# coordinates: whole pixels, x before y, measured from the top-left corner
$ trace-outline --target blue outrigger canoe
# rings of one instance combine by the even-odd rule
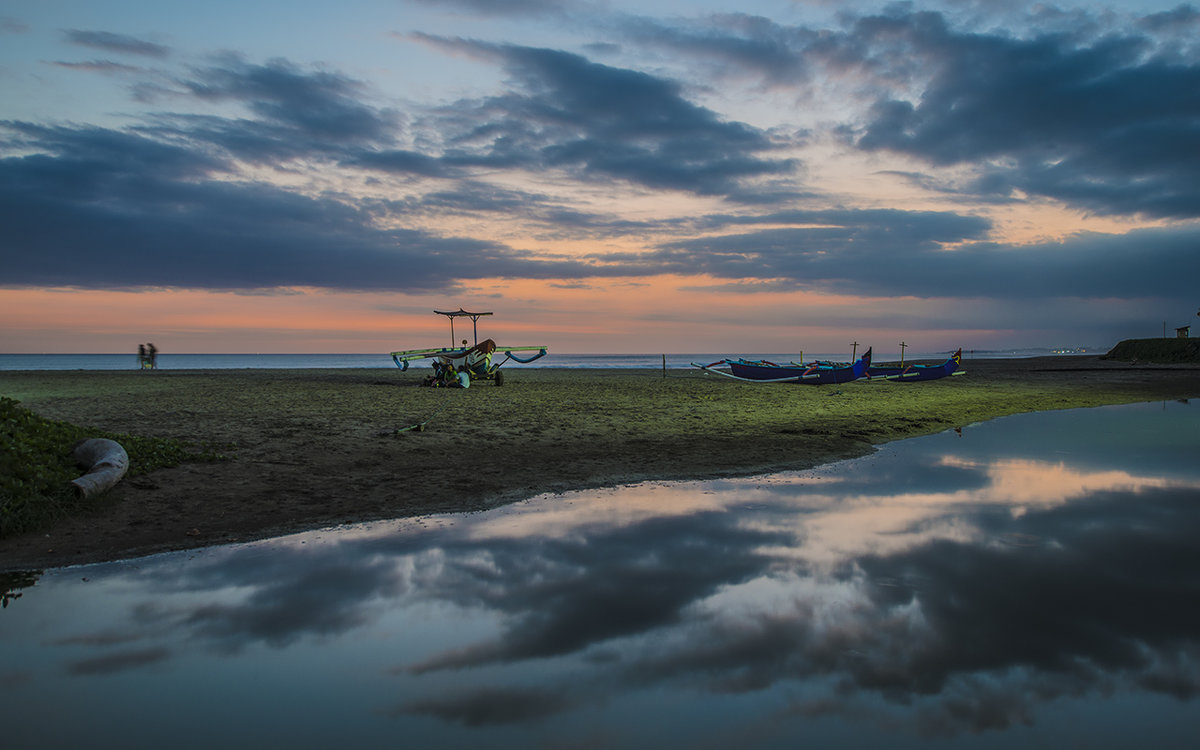
[[[841,364],[818,362],[807,365],[791,363],[782,365],[763,360],[724,359],[705,365],[691,363],[694,367],[716,374],[747,382],[768,383],[791,383],[816,385],[852,382],[866,376],[871,360],[871,349],[869,348],[861,358],[851,364]],[[719,367],[727,367],[728,371],[723,370]]]
[[[897,382],[917,382],[934,380],[953,375],[961,375],[966,373],[961,368],[961,360],[962,352],[961,347],[943,363],[935,365],[927,365],[887,366],[869,367],[867,373],[870,380],[889,380]]]

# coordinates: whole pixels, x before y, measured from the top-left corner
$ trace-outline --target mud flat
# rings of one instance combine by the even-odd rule
[[[231,460],[183,465],[125,480],[90,510],[45,531],[0,541],[0,570],[57,567],[258,538],[338,524],[437,513],[477,511],[535,495],[640,481],[743,475],[809,467],[870,452],[874,445],[1021,412],[1200,397],[1200,365],[1138,365],[1093,357],[1068,356],[1012,360],[965,360],[966,375],[925,383],[860,382],[836,386],[751,385],[692,370],[582,370],[509,368],[503,388],[484,383],[464,390],[420,387],[425,370],[315,370],[0,371],[0,392],[43,416],[111,431],[182,439],[200,445],[218,445]],[[425,430],[395,431],[428,420]]]

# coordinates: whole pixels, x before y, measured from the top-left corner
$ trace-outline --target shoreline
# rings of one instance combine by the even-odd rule
[[[1021,412],[1200,397],[1200,367],[1193,365],[1138,365],[1069,355],[1024,359],[964,360],[966,375],[925,383],[852,383],[835,386],[753,385],[690,370],[600,369],[507,368],[504,387],[481,383],[464,390],[419,387],[425,372],[374,369],[89,371],[0,371],[0,392],[44,417],[117,432],[182,439],[197,445],[215,445],[232,459],[214,463],[192,463],[126,479],[89,511],[45,530],[0,541],[0,571],[32,570],[138,557],[159,552],[246,541],[343,524],[443,513],[479,511],[537,495],[655,480],[698,479],[804,469],[869,453],[878,445]],[[427,420],[427,428],[397,434],[395,430]]]

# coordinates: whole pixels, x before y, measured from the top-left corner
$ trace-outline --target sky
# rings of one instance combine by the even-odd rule
[[[151,340],[164,352],[378,352],[449,344],[449,326],[433,310],[491,311],[479,331],[504,346],[543,345],[561,353],[836,353],[872,345],[877,353],[1021,348],[1108,347],[1125,338],[1153,337],[1200,319],[1200,6],[1175,2],[1058,3],[985,0],[893,3],[822,0],[607,0],[239,0],[188,4],[125,0],[8,0],[0,6],[0,352],[124,352]]]

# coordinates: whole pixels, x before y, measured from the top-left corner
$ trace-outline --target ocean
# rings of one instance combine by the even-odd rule
[[[159,352],[158,367],[163,370],[248,369],[306,369],[315,368],[388,369],[396,367],[388,353],[332,354],[204,354]],[[693,362],[708,364],[729,356],[788,363],[798,358],[799,354],[726,353],[564,354],[552,352],[529,365],[509,361],[504,367],[616,369],[637,368],[662,368],[664,361],[667,369],[687,369]],[[0,371],[25,370],[121,370],[138,368],[136,353],[60,354],[0,354]],[[1057,354],[1085,354],[1083,350],[1012,349],[1008,350],[964,350],[964,358],[1024,358]],[[908,352],[904,355],[907,361],[941,360],[951,352]],[[804,361],[823,360],[848,361],[850,352],[804,354]],[[899,352],[876,352],[873,359],[878,362],[900,360]],[[411,367],[429,367],[423,363],[413,363]]]

